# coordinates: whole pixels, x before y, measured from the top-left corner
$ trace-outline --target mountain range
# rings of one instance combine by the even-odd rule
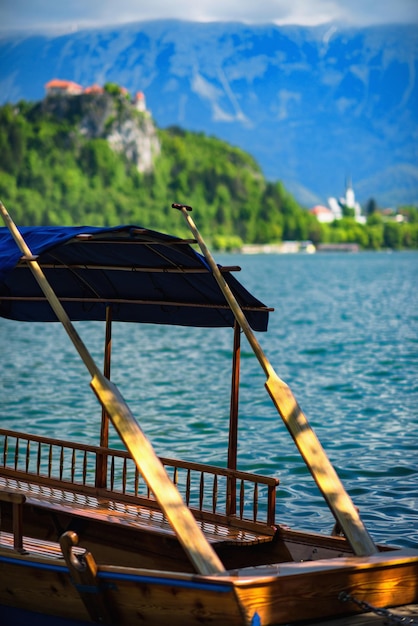
[[[381,207],[418,203],[418,26],[402,25],[349,28],[336,24],[312,27],[261,25],[257,26],[238,23],[203,23],[159,20],[105,28],[82,30],[60,35],[13,33],[0,39],[0,103],[43,99],[45,84],[53,78],[72,80],[84,86],[114,82],[127,88],[132,93],[144,91],[148,108],[159,127],[178,126],[216,136],[254,155],[268,180],[281,180],[303,205],[326,204],[328,196],[343,196],[346,180],[351,180],[358,200],[363,203],[372,197]]]

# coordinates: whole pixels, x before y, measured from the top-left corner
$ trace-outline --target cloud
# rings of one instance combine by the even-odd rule
[[[214,21],[236,21],[253,24],[262,23],[312,25],[322,24],[334,21],[343,22],[357,26],[387,23],[418,23],[418,0],[308,0],[265,0],[258,2],[251,0],[178,0],[153,0],[149,2],[142,0],[72,0],[68,2],[53,0],[0,0],[0,29],[3,33],[21,29],[36,31],[65,31],[158,19],[176,19],[205,22]]]

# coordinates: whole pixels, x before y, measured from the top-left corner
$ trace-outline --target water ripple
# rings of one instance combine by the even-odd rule
[[[276,371],[292,389],[375,540],[407,547],[418,546],[418,375],[418,292],[416,285],[418,254],[364,254],[352,255],[289,255],[219,258],[225,265],[240,264],[243,269],[240,278],[258,297],[274,308],[268,335],[257,335]],[[159,454],[226,466],[228,440],[232,331],[115,324],[113,334],[112,377]],[[28,325],[0,319],[2,374],[0,381],[0,418],[3,427],[98,444],[101,410],[89,387],[89,377],[63,330],[56,324]],[[239,468],[280,477],[277,510],[279,523],[328,533],[334,521],[264,388],[265,376],[249,346],[243,338],[238,452]],[[103,360],[104,325],[85,323],[76,327],[99,365]],[[112,446],[123,447],[113,432]]]

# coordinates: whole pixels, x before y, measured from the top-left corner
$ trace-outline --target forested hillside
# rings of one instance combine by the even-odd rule
[[[287,240],[311,240],[315,242],[357,241],[364,247],[418,247],[418,225],[391,223],[388,230],[379,214],[372,215],[370,226],[361,226],[348,217],[332,226],[319,224],[316,218],[298,204],[282,183],[266,181],[254,159],[243,151],[215,138],[177,128],[156,129],[151,120],[131,108],[126,99],[109,88],[102,101],[99,97],[58,99],[49,97],[38,103],[21,102],[17,105],[7,104],[0,108],[0,196],[18,225],[88,224],[93,225],[111,225],[132,223],[176,234],[184,234],[184,227],[178,213],[169,208],[174,201],[192,205],[197,212],[199,227],[215,246],[234,249],[243,243],[260,243]],[[117,129],[129,123],[130,130],[134,121],[145,140],[150,133],[159,144],[159,149],[153,151],[153,166],[141,172],[138,168],[138,154],[134,159],[129,151],[117,151],[110,141]],[[417,221],[417,211],[411,208],[407,217],[413,222]]]
[[[114,225],[122,223],[132,223],[176,233],[183,226],[177,213],[170,209],[172,202],[185,202],[199,211],[199,222],[203,232],[210,236],[238,237],[247,242],[261,242],[285,239],[306,239],[314,236],[318,228],[316,220],[300,207],[280,183],[266,183],[257,164],[248,154],[217,139],[175,128],[157,131],[162,150],[155,158],[153,172],[140,173],[135,164],[124,155],[116,153],[104,137],[90,137],[80,132],[79,118],[72,112],[65,117],[54,115],[41,104],[21,103],[17,106],[5,105],[0,110],[0,194],[19,224],[69,224]]]

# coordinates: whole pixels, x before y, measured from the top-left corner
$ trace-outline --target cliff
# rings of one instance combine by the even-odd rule
[[[147,173],[152,171],[155,158],[161,151],[160,143],[155,125],[149,111],[140,111],[122,94],[110,94],[105,91],[101,93],[84,93],[79,95],[53,94],[47,95],[41,103],[42,112],[53,117],[74,123],[81,135],[89,139],[105,139],[113,151],[124,154],[127,159],[136,165],[139,172]]]

